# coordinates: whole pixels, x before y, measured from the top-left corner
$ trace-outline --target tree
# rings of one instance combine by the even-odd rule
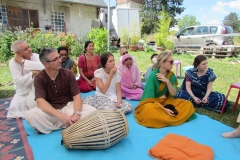
[[[183,0],[144,0],[141,10],[140,14],[142,19],[143,24],[141,30],[142,34],[151,34],[156,32],[157,30],[157,25],[158,21],[160,18],[160,13],[164,7],[165,9],[165,11],[172,17],[171,24],[172,27],[175,23],[176,25],[176,19],[173,18],[176,17],[177,14],[181,14],[184,10],[185,8],[180,6],[183,4]]]
[[[195,25],[200,25],[200,22],[196,21],[196,17],[192,15],[188,14],[182,17],[183,18],[178,18],[178,25],[179,29],[182,29],[188,26]]]
[[[233,28],[234,32],[240,32],[240,24],[239,15],[237,13],[233,12],[230,13],[230,14],[224,17],[223,24],[227,26],[231,26]]]

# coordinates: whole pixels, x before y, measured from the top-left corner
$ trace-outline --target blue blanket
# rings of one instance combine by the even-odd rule
[[[204,115],[198,115],[197,119],[183,124],[179,126],[167,127],[159,129],[146,128],[138,124],[137,123],[134,118],[133,111],[126,115],[128,121],[129,127],[129,132],[128,136],[118,143],[111,147],[107,149],[103,150],[69,150],[64,147],[61,143],[62,138],[61,133],[62,130],[55,131],[47,135],[42,134],[40,135],[36,134],[33,128],[23,119],[24,128],[28,135],[28,142],[32,148],[35,160],[58,160],[78,160],[82,159],[87,160],[145,160],[152,159],[147,155],[148,150],[152,147],[167,134],[172,133],[180,135],[185,136],[199,143],[204,144],[210,146],[214,150],[215,160],[235,160],[240,159],[240,138],[230,139],[226,139],[221,137],[221,133],[224,132],[233,130],[234,129]],[[140,101],[129,101],[133,106],[134,109]],[[94,94],[94,91],[89,93],[81,93],[82,97]]]

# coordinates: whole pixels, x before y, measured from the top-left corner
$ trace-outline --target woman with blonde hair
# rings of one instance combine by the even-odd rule
[[[173,66],[174,61],[171,53],[167,52],[164,52],[158,55],[157,64],[155,65],[156,69],[152,71],[149,77],[142,97],[138,105],[135,110],[134,117],[135,115],[136,120],[139,124],[147,127],[156,128],[161,128],[167,126],[174,126],[179,125],[185,122],[196,118],[195,110],[191,102],[186,100],[180,99],[174,99],[173,97],[176,93],[176,87],[178,83],[175,74],[171,70]]]

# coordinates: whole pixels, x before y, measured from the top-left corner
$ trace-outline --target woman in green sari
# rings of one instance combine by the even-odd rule
[[[149,77],[142,97],[138,106],[136,107],[134,115],[137,122],[141,125],[148,127],[157,128],[161,128],[167,126],[172,126],[179,125],[189,120],[196,118],[195,111],[194,107],[191,102],[186,100],[180,99],[174,99],[173,97],[176,93],[176,87],[178,83],[175,74],[171,70],[173,66],[173,58],[170,52],[164,52],[158,55],[158,62],[155,68],[159,68],[151,72]],[[179,114],[174,114],[174,111],[163,107],[168,104],[173,105]]]

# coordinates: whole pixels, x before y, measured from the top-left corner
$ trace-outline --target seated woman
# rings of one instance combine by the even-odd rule
[[[69,58],[68,51],[67,47],[60,47],[57,49],[59,54],[62,58],[62,68],[65,68],[71,70],[75,76],[76,78],[77,72],[77,63],[71,59]]]
[[[226,132],[222,134],[222,137],[227,138],[240,138],[240,126],[239,124],[238,128],[230,132]],[[240,123],[240,112],[239,115],[237,119],[237,122]]]
[[[195,57],[193,64],[194,68],[192,68],[186,71],[186,76],[183,82],[183,84],[180,92],[177,93],[176,97],[184,99],[189,100],[192,102],[195,107],[202,107],[212,111],[219,112],[221,112],[221,110],[223,103],[225,99],[225,95],[221,93],[216,92],[212,92],[212,84],[216,77],[212,69],[208,68],[207,67],[207,58],[203,55],[199,55]],[[226,109],[229,105],[227,101],[226,105]]]
[[[173,66],[173,59],[171,53],[167,52],[163,52],[157,56],[158,58],[156,66],[157,69],[152,71],[149,77],[142,97],[138,105],[135,110],[134,116],[135,116],[137,122],[141,125],[148,127],[157,128],[161,128],[167,126],[174,126],[179,125],[189,120],[196,118],[196,115],[194,114],[195,110],[191,102],[186,100],[172,98],[176,93],[177,78],[171,70]],[[170,105],[174,106],[178,114],[174,113],[174,111],[166,108],[165,109],[166,105]]]
[[[156,53],[152,55],[150,59],[153,65],[148,68],[145,75],[145,81],[146,83],[149,76],[153,69],[154,70],[155,70],[154,66],[157,62],[158,53],[157,55]]]
[[[136,100],[140,100],[142,96],[143,91],[142,86],[141,80],[140,73],[137,66],[133,63],[133,59],[131,55],[127,54],[124,54],[122,58],[122,64],[120,64],[118,68],[121,74],[121,84],[122,96],[126,98],[128,100],[132,99]]]
[[[106,52],[102,54],[100,59],[102,68],[97,69],[94,73],[97,82],[96,91],[94,96],[88,96],[82,99],[84,104],[88,104],[95,107],[96,109],[101,110],[116,110],[124,112],[125,114],[131,112],[132,108],[132,105],[126,101],[122,101],[121,82],[121,77],[120,73],[115,66],[114,57],[111,53],[107,52]]]
[[[85,48],[84,54],[80,55],[79,59],[78,60],[78,64],[80,77],[77,81],[78,83],[78,87],[81,92],[88,92],[96,89],[96,84],[94,76],[94,72],[98,67],[100,64],[100,60],[99,56],[93,53],[94,49],[94,44],[92,41],[88,41],[85,43],[84,50]]]

